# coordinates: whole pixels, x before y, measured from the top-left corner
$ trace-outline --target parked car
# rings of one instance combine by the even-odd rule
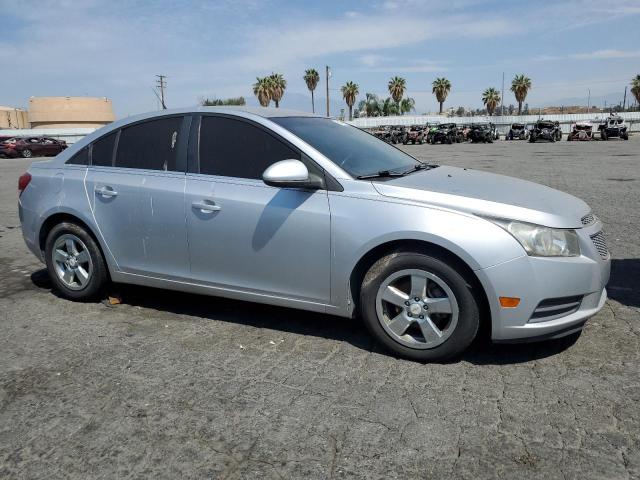
[[[53,287],[68,299],[84,301],[100,298],[110,281],[249,300],[242,308],[259,312],[258,302],[347,317],[358,314],[375,339],[395,354],[420,361],[449,359],[468,348],[484,321],[494,341],[514,341],[556,338],[576,332],[605,304],[610,262],[600,222],[583,201],[563,192],[518,179],[467,169],[426,164],[346,123],[283,109],[204,107],[193,109],[167,110],[119,120],[88,135],[54,159],[35,163],[19,178],[19,216],[26,245],[47,267]]]
[[[571,131],[567,137],[567,141],[579,140],[580,141],[588,141],[593,139],[593,127],[590,121],[583,121],[574,123],[571,127]]]
[[[462,140],[462,132],[458,130],[458,129],[455,123],[444,123],[436,126],[434,130],[431,135],[430,142],[431,144],[442,143],[451,144],[455,142],[458,143]]]
[[[415,145],[416,143],[421,144],[425,143],[426,138],[426,134],[425,127],[421,126],[412,126],[407,132],[407,134],[403,142],[404,144],[411,143]]]
[[[0,144],[0,155],[6,157],[13,158],[21,156],[25,158],[30,158],[34,156],[55,156],[67,148],[66,142],[47,137],[27,137],[25,138],[15,138],[5,141]]]
[[[539,120],[534,125],[530,131],[529,136],[529,142],[533,143],[539,140],[547,140],[551,142],[560,141],[562,137],[562,132],[560,128],[559,122],[548,121],[544,120]]]
[[[626,140],[630,139],[626,123],[622,117],[618,115],[611,114],[610,116],[601,122],[598,128],[602,140],[606,140],[617,137]]]
[[[505,140],[529,140],[529,131],[526,125],[521,123],[513,123],[510,128],[506,136],[505,135]]]
[[[494,138],[494,134],[491,129],[490,125],[482,124],[476,124],[472,125],[467,137],[471,142],[476,143],[480,142],[485,143],[493,143]]]

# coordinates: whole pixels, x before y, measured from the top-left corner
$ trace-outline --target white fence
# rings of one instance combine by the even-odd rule
[[[47,137],[65,141],[68,144],[72,144],[83,138],[85,136],[95,131],[97,128],[59,128],[57,129],[10,129],[0,130],[0,136],[25,137]]]
[[[603,119],[610,115],[602,113],[587,114],[539,115],[501,116],[449,117],[436,115],[402,116],[375,117],[357,118],[347,123],[362,128],[372,128],[385,125],[419,125],[441,123],[449,123],[464,124],[490,122],[494,123],[501,134],[506,134],[512,123],[532,124],[541,119],[559,122],[564,133],[568,133],[572,123],[579,121],[590,121],[594,123],[594,127]],[[640,131],[640,112],[626,112],[618,114],[623,117],[629,126],[630,131]]]

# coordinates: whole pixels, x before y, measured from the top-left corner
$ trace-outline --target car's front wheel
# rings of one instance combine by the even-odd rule
[[[68,222],[64,222],[55,226],[48,234],[45,249],[45,259],[50,278],[56,289],[66,298],[79,301],[89,301],[97,299],[104,289],[108,280],[107,270],[99,247],[91,235],[81,226]]]
[[[25,149],[21,151],[21,153],[22,157],[27,158],[31,158],[32,156],[32,151],[29,149]]]
[[[441,259],[420,253],[400,252],[383,257],[372,266],[363,280],[360,303],[363,319],[369,331],[384,347],[400,356],[417,361],[439,361],[451,358],[463,352],[473,341],[478,331],[480,322],[480,311],[470,283],[460,272]]]

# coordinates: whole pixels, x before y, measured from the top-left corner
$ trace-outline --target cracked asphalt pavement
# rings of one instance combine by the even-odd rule
[[[0,160],[0,478],[32,479],[147,478],[246,479],[263,478],[351,478],[360,479],[454,478],[625,479],[640,478],[640,162],[640,136],[628,141],[540,144],[501,141],[491,145],[431,145],[402,147],[422,159],[511,175],[539,182],[584,198],[605,223],[613,262],[606,307],[588,322],[582,335],[537,344],[496,345],[480,340],[460,359],[447,364],[420,364],[391,357],[376,346],[359,321],[228,300],[135,287],[121,287],[122,304],[110,307],[100,303],[80,304],[61,299],[52,292],[43,266],[28,252],[22,241],[16,205],[16,179],[28,167],[28,160]]]

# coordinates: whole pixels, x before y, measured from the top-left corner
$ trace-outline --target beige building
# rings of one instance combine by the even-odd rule
[[[21,129],[30,127],[27,112],[23,109],[12,107],[0,106],[0,129]]]
[[[86,127],[99,128],[115,120],[111,100],[104,97],[100,98],[94,97],[30,97],[28,116],[32,128],[63,128]]]

